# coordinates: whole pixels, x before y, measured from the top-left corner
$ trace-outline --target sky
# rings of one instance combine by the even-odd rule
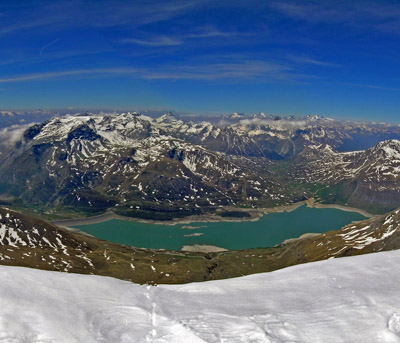
[[[103,0],[33,1],[1,0],[0,5],[0,108],[21,109],[83,107],[87,108],[164,109],[183,113],[226,114],[234,112],[257,113],[262,112],[281,115],[317,114],[336,118],[386,121],[400,123],[400,2],[395,1],[263,0],[164,0],[160,1],[142,0],[107,1]]]

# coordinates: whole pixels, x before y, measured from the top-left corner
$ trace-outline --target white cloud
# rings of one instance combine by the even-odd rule
[[[190,31],[190,32],[175,34],[177,35],[166,35],[152,36],[141,38],[134,37],[132,38],[124,38],[119,40],[120,43],[134,44],[151,47],[172,46],[176,46],[181,45],[185,42],[193,40],[204,39],[215,39],[220,38],[224,39],[231,38],[237,38],[245,36],[248,37],[249,35],[248,33],[238,32],[228,32],[222,31],[211,25],[206,25],[208,26],[199,27]]]
[[[273,80],[293,79],[295,76],[290,74],[291,68],[287,65],[275,63],[271,63],[259,60],[247,60],[243,61],[236,61],[220,63],[211,63],[204,65],[189,65],[174,67],[176,66],[167,66],[163,68],[158,68],[145,74],[145,77],[151,79],[188,79],[207,80],[230,79],[244,79],[264,81]]]
[[[159,37],[153,38],[148,40],[132,38],[128,38],[122,39],[119,41],[122,43],[131,43],[139,45],[153,47],[170,46],[174,46],[181,45],[183,42],[179,39],[166,36],[161,36]]]
[[[235,61],[220,63],[196,64],[188,64],[181,66],[172,65],[158,66],[151,68],[133,68],[129,67],[96,69],[83,69],[64,71],[59,71],[18,75],[0,78],[0,83],[7,83],[20,82],[59,78],[72,77],[103,76],[108,74],[113,75],[121,75],[144,79],[148,79],[153,80],[158,79],[183,80],[204,80],[233,79],[266,81],[277,80],[294,80],[304,76],[294,74],[291,67],[283,64],[266,62],[261,60],[248,60],[242,61]]]
[[[110,68],[106,69],[84,69],[65,71],[60,71],[39,73],[19,75],[3,78],[0,79],[0,83],[9,83],[18,82],[31,81],[45,79],[59,78],[73,76],[80,76],[102,74],[122,74],[131,73],[135,71],[134,69],[118,68]]]
[[[386,3],[383,1],[342,1],[340,2],[331,0],[321,1],[317,0],[303,1],[292,1],[285,0],[281,1],[271,1],[267,5],[287,16],[313,23],[328,23],[343,24],[354,27],[361,28],[372,28],[384,32],[399,33],[400,25],[399,19],[400,17],[400,7],[398,3]]]
[[[161,1],[156,4],[154,2],[145,0],[145,1],[135,0],[137,1],[116,1],[100,6],[96,2],[85,4],[86,12],[91,15],[88,17],[89,23],[94,26],[103,27],[115,26],[118,27],[129,27],[133,28],[152,23],[160,22],[172,19],[185,13],[207,5],[212,0],[188,0],[166,1]]]
[[[14,6],[10,6],[5,13],[6,13],[6,20],[3,20],[0,30],[0,35],[10,34],[19,31],[28,31],[34,29],[47,27],[49,31],[67,27],[81,26],[84,22],[84,16],[80,10],[80,0],[61,0],[59,1],[37,3],[39,4],[19,3],[15,2]]]
[[[257,118],[253,118],[251,119],[246,119],[240,120],[240,124],[242,125],[249,126],[253,125],[262,126],[268,126],[273,127],[279,129],[296,129],[303,128],[307,127],[307,121],[303,120],[287,120],[283,119],[279,120],[272,120]]]
[[[47,44],[43,47],[42,48],[40,51],[40,56],[43,56],[43,53],[46,49],[55,44],[61,39],[59,38],[56,39],[51,42]]]
[[[292,56],[288,56],[288,59],[296,63],[303,64],[307,64],[319,66],[334,67],[340,67],[340,65],[334,63],[322,61],[306,56],[296,56],[290,55]]]
[[[400,88],[396,87],[389,87],[377,85],[368,84],[352,83],[345,83],[346,86],[351,86],[365,88],[383,90],[396,91],[400,91]]]
[[[29,124],[27,125],[16,125],[9,127],[0,130],[0,144],[2,145],[9,146],[13,145],[22,139],[23,134],[28,127],[32,125],[33,124]]]

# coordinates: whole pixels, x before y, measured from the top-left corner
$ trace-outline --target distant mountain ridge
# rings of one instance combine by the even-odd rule
[[[293,167],[293,173],[299,181],[309,184],[324,184],[331,189],[333,202],[335,201],[335,197],[339,197],[345,201],[349,206],[360,206],[366,208],[373,208],[376,203],[389,210],[400,198],[400,140],[388,140],[380,143],[376,146],[365,151],[345,153],[336,153],[331,150],[327,150],[318,158],[302,167]]]

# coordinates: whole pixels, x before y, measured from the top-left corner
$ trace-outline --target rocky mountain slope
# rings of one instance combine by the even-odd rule
[[[263,113],[251,115],[235,114],[224,117],[218,124],[229,127],[241,134],[246,134],[261,147],[263,151],[268,151],[274,154],[275,159],[282,159],[294,157],[311,148],[323,147],[328,145],[335,151],[345,151],[364,150],[373,146],[384,140],[395,139],[400,139],[400,126],[383,123],[377,123],[342,121],[315,115],[315,116],[293,117],[283,117],[272,115],[268,115]]]
[[[313,161],[306,164],[297,165],[292,169],[293,177],[303,184],[312,185],[324,185],[324,187],[330,194],[325,195],[328,201],[337,202],[337,200],[344,202],[351,206],[357,206],[375,211],[377,208],[382,211],[392,209],[394,204],[398,204],[400,197],[400,140],[388,140],[380,143],[374,147],[364,151],[344,153],[337,153],[326,148],[323,155]]]
[[[395,250],[400,248],[400,208],[384,215],[375,217],[356,223],[350,224],[339,230],[330,232],[310,238],[302,239],[289,243],[291,249],[295,250],[299,261],[309,262],[323,259],[357,255],[383,251]],[[289,250],[287,253],[293,254]]]
[[[96,211],[119,204],[121,213],[147,209],[154,212],[159,207],[181,210],[189,204],[193,213],[196,209],[225,205],[250,204],[253,200],[266,204],[284,200],[289,201],[289,197],[282,193],[282,185],[267,170],[263,173],[255,173],[245,160],[235,161],[222,152],[212,151],[203,146],[169,135],[165,116],[155,120],[135,114],[128,113],[114,116],[93,116],[87,115],[58,118],[31,127],[25,131],[22,141],[1,156],[0,176],[3,192],[18,196],[26,202],[52,206],[68,206]]]
[[[179,283],[193,281],[201,281],[210,278],[207,267],[207,259],[202,255],[180,252],[155,251],[124,246],[100,240],[90,236],[60,228],[38,218],[19,213],[6,208],[0,208],[0,264],[18,266],[73,273],[92,274],[111,276],[140,283]]]
[[[395,140],[380,143],[374,148],[358,152],[338,152],[350,141],[354,142],[361,137],[383,137],[400,135],[400,126],[381,124],[342,122],[316,116],[300,118],[281,118],[263,114],[248,116],[236,114],[225,117],[217,124],[206,121],[184,121],[168,113],[158,118],[153,118],[134,113],[110,114],[83,114],[55,118],[7,135],[14,138],[0,142],[0,203],[9,204],[22,203],[49,209],[95,213],[111,208],[120,214],[139,217],[164,219],[213,211],[220,206],[269,207],[288,204],[316,195],[323,201],[348,204],[375,212],[383,213],[400,206],[398,178],[398,145]],[[24,133],[18,140],[17,132]]]

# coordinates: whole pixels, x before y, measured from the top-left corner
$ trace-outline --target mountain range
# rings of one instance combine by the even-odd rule
[[[21,128],[10,128],[7,132],[12,139],[4,139],[0,145],[0,201],[5,205],[33,206],[47,211],[91,213],[98,213],[109,209],[127,216],[157,219],[165,219],[208,212],[224,206],[255,207],[269,207],[288,204],[313,197],[322,202],[346,204],[365,209],[375,213],[384,213],[400,206],[399,187],[399,168],[400,142],[395,139],[383,141],[368,149],[347,151],[350,146],[364,147],[382,138],[400,138],[400,126],[387,124],[344,122],[316,116],[282,118],[263,114],[249,116],[237,114],[223,117],[219,122],[180,119],[169,113],[156,118],[130,112],[118,114],[94,114],[86,113],[53,118],[41,123]]]

